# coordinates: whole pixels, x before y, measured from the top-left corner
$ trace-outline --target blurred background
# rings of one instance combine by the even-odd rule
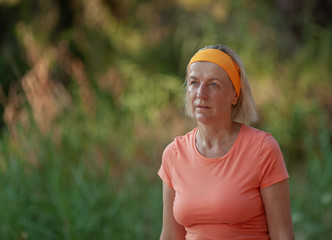
[[[296,240],[315,239],[332,239],[332,65],[332,0],[326,0],[219,0],[4,0],[0,0],[0,206],[0,239],[158,239],[162,222],[162,204],[161,181],[157,175],[164,147],[176,136],[181,135],[195,127],[195,123],[184,115],[183,105],[185,68],[191,56],[205,45],[221,43],[229,46],[243,59],[259,113],[259,120],[254,126],[273,134],[281,146],[290,175],[292,210]]]

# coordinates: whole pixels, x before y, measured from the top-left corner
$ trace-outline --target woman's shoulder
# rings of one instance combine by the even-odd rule
[[[173,142],[178,143],[182,143],[192,141],[195,136],[196,133],[198,128],[195,128],[185,134],[180,136],[175,137]]]
[[[177,136],[174,139],[166,148],[165,151],[177,152],[179,148],[180,149],[191,145],[192,141],[194,141],[195,135],[197,131],[197,128],[195,128],[183,135]]]
[[[252,126],[247,126],[249,125],[241,124],[243,125],[244,133],[245,135],[249,137],[249,136],[255,138],[263,138],[263,139],[268,136],[273,136],[269,133]]]
[[[244,139],[252,143],[257,143],[261,145],[261,146],[274,147],[278,146],[279,148],[279,145],[277,141],[273,136],[271,133],[261,130],[251,126],[244,125]]]

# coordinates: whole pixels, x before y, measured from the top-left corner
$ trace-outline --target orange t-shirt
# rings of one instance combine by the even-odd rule
[[[198,152],[195,144],[197,128],[183,136],[175,138],[173,142],[167,146],[163,154],[162,163],[158,173],[162,180],[175,191],[175,197],[173,211],[174,216],[177,222],[186,228],[186,240],[268,240],[269,238],[265,212],[260,190],[289,177],[285,165],[283,157],[278,144],[274,138],[269,134],[251,127],[241,124],[241,128],[236,140],[227,154],[220,158],[207,158]]]

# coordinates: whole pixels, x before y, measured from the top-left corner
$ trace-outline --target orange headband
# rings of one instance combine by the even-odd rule
[[[218,65],[225,70],[231,80],[236,92],[237,96],[239,96],[241,89],[241,82],[239,74],[239,70],[238,66],[229,55],[220,50],[214,49],[203,49],[205,50],[201,50],[194,55],[191,59],[188,65],[188,69],[192,63],[201,61],[205,61],[214,63]]]

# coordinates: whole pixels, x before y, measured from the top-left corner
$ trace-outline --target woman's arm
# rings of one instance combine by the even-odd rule
[[[267,220],[270,238],[272,240],[294,240],[290,203],[289,188],[289,183],[287,179],[262,189],[261,192],[262,198],[264,203]]]
[[[175,195],[175,191],[168,186],[164,183],[163,184],[163,221],[162,232],[160,238],[160,240],[184,240],[186,232],[183,226],[178,223],[174,218],[173,213],[173,204]]]

